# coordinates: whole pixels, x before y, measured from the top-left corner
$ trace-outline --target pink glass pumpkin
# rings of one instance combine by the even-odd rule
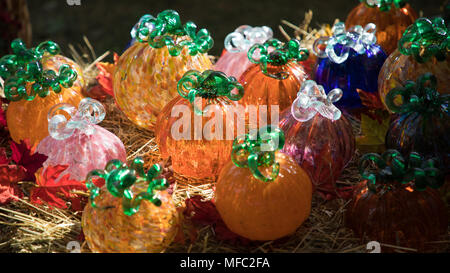
[[[85,180],[87,173],[94,169],[103,169],[109,160],[116,159],[126,162],[126,153],[124,145],[120,139],[112,133],[97,125],[105,118],[105,109],[101,103],[91,98],[84,98],[79,104],[78,109],[69,104],[58,104],[51,108],[48,114],[49,130],[50,135],[40,142],[37,148],[37,152],[47,155],[48,159],[44,163],[43,167],[59,165],[68,165],[68,167],[60,177],[70,173],[70,178],[80,181]]]
[[[252,27],[248,25],[242,25],[233,32],[226,36],[224,44],[226,49],[214,66],[214,70],[223,72],[229,76],[232,76],[239,79],[243,72],[249,68],[252,64],[247,57],[247,53],[250,47],[257,43],[263,43],[267,40],[273,38],[273,32],[271,28],[266,26],[258,27]]]
[[[281,152],[289,155],[304,169],[308,172],[317,191],[326,199],[331,199],[340,195],[335,183],[344,168],[352,158],[355,150],[355,139],[352,132],[352,128],[350,124],[338,108],[332,104],[342,97],[342,90],[337,88],[332,90],[326,95],[322,86],[318,85],[313,80],[307,80],[303,84],[294,101],[291,107],[281,113],[280,122],[280,128],[285,132],[285,145]]]

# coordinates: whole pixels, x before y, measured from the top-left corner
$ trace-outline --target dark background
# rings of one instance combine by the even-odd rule
[[[321,23],[327,23],[332,24],[335,18],[345,21],[347,14],[360,2],[356,0],[243,0],[213,1],[187,0],[169,0],[165,1],[149,0],[108,0],[79,0],[81,5],[68,6],[67,0],[28,0],[29,8],[33,30],[33,46],[44,40],[50,39],[60,44],[64,52],[68,52],[67,45],[70,43],[74,45],[83,44],[83,34],[88,38],[98,55],[110,50],[121,53],[130,38],[130,30],[143,14],[148,13],[156,17],[158,13],[166,9],[173,9],[179,12],[183,24],[190,20],[196,23],[199,28],[208,28],[215,42],[210,54],[219,55],[223,48],[223,42],[226,35],[240,25],[245,24],[256,26],[266,25],[272,28],[277,38],[285,40],[278,29],[281,19],[285,19],[297,25],[303,21],[304,13],[310,9],[313,11],[312,25],[316,26]],[[446,0],[410,0],[411,4],[418,12],[422,11],[424,16],[433,16],[441,13],[441,7]],[[285,26],[286,31],[291,35],[293,31]]]

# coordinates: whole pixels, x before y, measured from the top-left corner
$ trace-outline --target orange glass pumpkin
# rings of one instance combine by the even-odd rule
[[[234,101],[241,98],[243,94],[243,87],[232,77],[228,78],[223,72],[207,70],[202,73],[195,71],[190,71],[185,74],[178,84],[178,90],[181,96],[174,99],[164,108],[158,119],[155,133],[157,143],[163,158],[171,157],[173,170],[185,176],[198,179],[207,178],[215,178],[226,163],[231,153],[231,144],[237,133],[238,123],[228,117],[228,113],[238,104]],[[231,93],[236,87],[239,91],[238,95]],[[241,121],[241,131],[245,124]]]
[[[244,96],[240,102],[246,109],[246,124],[253,129],[257,128],[255,123],[259,121],[259,127],[274,123],[278,124],[278,120],[271,120],[277,117],[271,115],[277,115],[286,108],[290,107],[295,98],[304,80],[308,77],[303,68],[297,61],[303,61],[309,56],[309,52],[305,48],[300,48],[300,44],[295,38],[284,45],[279,41],[275,39],[271,39],[263,44],[255,44],[248,52],[248,56],[251,62],[255,63],[246,70],[240,77],[239,82],[243,84],[245,92]],[[254,116],[256,120],[252,120],[252,111],[257,114]],[[266,113],[266,118],[260,113]],[[259,60],[256,56],[259,55]]]
[[[377,27],[376,34],[377,43],[383,48],[387,55],[391,54],[397,47],[398,42],[407,27],[413,23],[418,17],[417,13],[412,8],[409,4],[398,8],[391,4],[391,8],[387,10],[382,10],[378,7],[368,7],[365,3],[361,3],[349,13],[345,22],[345,25],[350,28],[356,25],[366,25],[373,22]]]
[[[308,218],[311,209],[312,185],[308,174],[290,157],[282,153],[273,151],[282,147],[282,137],[280,137],[278,147],[271,151],[263,152],[260,148],[255,152],[255,145],[247,138],[236,139],[233,149],[232,161],[228,162],[221,172],[216,185],[215,194],[215,204],[226,226],[235,233],[251,240],[275,240],[291,234]],[[252,163],[263,163],[258,166]],[[283,134],[280,130],[277,134]]]
[[[446,48],[441,45],[447,41],[450,32],[441,18],[437,17],[432,21],[425,18],[420,18],[406,30],[398,49],[393,52],[384,63],[380,71],[378,81],[378,90],[381,100],[386,107],[385,97],[393,88],[400,87],[408,80],[415,80],[421,75],[427,73],[432,73],[437,78],[437,91],[442,94],[446,94],[450,93],[448,87],[450,84],[450,56]],[[417,54],[411,50],[412,43],[416,44],[420,49]],[[442,49],[437,51],[436,55],[428,53],[437,47]],[[437,34],[438,29],[447,30],[446,32]],[[432,40],[427,37],[434,37]],[[421,29],[424,25],[426,28]]]
[[[10,102],[7,111],[7,122],[11,137],[15,142],[20,143],[20,140],[29,139],[31,145],[36,144],[49,135],[47,115],[50,109],[55,105],[61,103],[66,103],[77,106],[84,97],[82,93],[85,83],[81,67],[70,59],[60,55],[53,55],[46,52],[39,61],[42,65],[43,71],[48,70],[52,70],[56,72],[60,70],[61,66],[67,65],[76,72],[77,76],[71,87],[65,88],[61,86],[61,91],[57,93],[51,90],[45,97],[36,96],[31,100],[24,99]],[[33,82],[26,83],[26,92],[30,95]],[[55,44],[58,52],[60,48]]]
[[[426,242],[438,240],[440,235],[446,234],[448,223],[447,209],[437,190],[426,186],[438,187],[442,181],[435,184],[426,185],[423,181],[441,180],[439,171],[426,161],[422,163],[416,153],[407,162],[399,156],[398,151],[389,150],[381,156],[374,154],[368,154],[362,158],[360,166],[368,161],[374,162],[382,170],[375,173],[366,173],[362,176],[367,179],[361,182],[355,189],[353,198],[346,211],[346,225],[353,229],[357,236],[372,241],[417,249],[421,251],[428,250],[432,245],[426,244]],[[382,252],[393,251],[387,247]],[[409,169],[401,169],[401,165]]]
[[[212,64],[207,54],[203,54],[212,47],[212,40],[205,29],[200,30],[198,35],[204,35],[209,39],[207,45],[202,49],[198,49],[196,37],[189,37],[181,25],[178,13],[169,10],[160,13],[156,19],[147,15],[140,20],[136,36],[137,41],[126,50],[118,60],[113,77],[113,86],[115,99],[122,112],[135,124],[147,129],[153,129],[158,115],[166,104],[177,96],[177,83],[187,70],[196,70],[203,71],[211,68]],[[158,42],[164,40],[165,36],[173,42],[173,46],[167,46]],[[148,36],[144,38],[139,35],[144,29],[148,32]],[[163,27],[175,21],[176,26]],[[186,42],[195,45],[183,47]],[[165,30],[160,33],[155,33],[162,29]],[[170,16],[173,20],[169,20]]]
[[[87,184],[91,191],[91,203],[86,206],[82,215],[82,222],[83,232],[90,250],[94,252],[111,253],[153,253],[160,252],[169,246],[175,237],[181,220],[171,196],[165,191],[158,191],[158,193],[149,192],[149,186],[138,176],[134,184],[125,186],[126,182],[120,180],[121,175],[128,178],[133,177],[133,172],[130,173],[126,166],[119,161],[111,161],[106,168],[107,173],[100,170],[93,171],[88,175]],[[106,185],[100,189],[92,184],[92,178],[99,176],[105,179]],[[134,199],[129,201],[133,207],[125,207],[127,199],[122,192],[129,191]],[[162,188],[166,181],[160,180],[149,183],[158,184],[157,190]],[[137,204],[138,196],[144,200]],[[111,193],[107,192],[111,188],[115,188]],[[113,193],[121,195],[115,197]],[[100,192],[93,196],[96,191]],[[148,182],[152,180],[147,178]]]

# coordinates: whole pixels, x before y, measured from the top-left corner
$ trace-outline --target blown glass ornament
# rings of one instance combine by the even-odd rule
[[[155,133],[157,143],[163,158],[171,157],[173,170],[188,177],[197,178],[211,178],[217,176],[231,154],[231,144],[238,130],[244,130],[244,122],[239,123],[234,121],[234,110],[237,106],[236,101],[242,98],[244,90],[241,84],[233,77],[227,77],[223,72],[207,70],[202,73],[193,70],[187,72],[178,83],[178,90],[180,97],[174,99],[164,108],[158,119]]]
[[[333,37],[326,37],[317,39],[313,48],[314,53],[319,57],[316,70],[315,79],[318,84],[322,85],[327,93],[336,88],[343,89],[343,94],[342,99],[335,104],[340,108],[350,109],[349,110],[363,107],[357,90],[373,93],[378,90],[377,79],[378,81],[378,74],[387,56],[379,45],[377,45],[375,36],[376,28],[375,24],[370,23],[364,27],[358,25],[353,27],[346,31],[344,23],[340,22],[334,25],[332,29],[333,33]]]
[[[446,206],[436,189],[443,184],[443,173],[437,168],[433,160],[424,160],[418,153],[411,153],[408,158],[403,158],[398,151],[388,150],[383,155],[375,154],[367,154],[362,157],[359,164],[359,170],[364,180],[355,189],[353,198],[346,211],[346,224],[360,237],[386,244],[397,245],[417,249],[421,251],[427,248],[426,242],[437,240],[439,236],[447,232],[448,218]],[[370,164],[375,165],[375,170],[368,169]],[[387,247],[383,252],[390,251]]]
[[[0,60],[0,77],[4,79],[4,92],[6,97],[10,102],[7,111],[7,121],[10,134],[13,140],[19,144],[21,140],[28,139],[32,145],[37,144],[48,135],[48,129],[47,114],[54,105],[61,103],[68,103],[77,106],[83,97],[82,90],[85,84],[81,68],[73,61],[63,56],[59,55],[60,49],[58,45],[51,41],[44,42],[40,44],[35,48],[27,49],[25,45],[20,39],[16,39],[11,44],[13,54],[4,56]]]
[[[157,116],[166,104],[177,96],[177,83],[185,72],[192,69],[202,71],[212,68],[212,64],[206,53],[213,45],[213,41],[206,29],[200,29],[197,33],[196,26],[193,22],[188,22],[184,25],[181,24],[178,13],[172,10],[167,10],[158,14],[157,19],[147,14],[141,19],[135,35],[137,41],[121,55],[116,66],[113,78],[113,86],[116,102],[126,116],[137,125],[147,129],[153,129]]]
[[[224,43],[225,47],[225,51],[214,65],[214,69],[223,72],[228,75],[239,79],[243,72],[252,65],[247,56],[248,50],[254,45],[258,43],[262,44],[267,40],[273,38],[273,33],[272,29],[266,26],[258,27],[252,27],[248,25],[242,25],[233,32],[227,35]]]
[[[300,42],[294,38],[285,44],[276,39],[271,39],[262,44],[256,44],[249,49],[248,54],[249,60],[254,64],[247,69],[240,77],[239,82],[243,84],[245,91],[244,97],[239,103],[245,107],[246,115],[246,123],[252,129],[258,128],[256,123],[259,122],[259,128],[269,124],[278,124],[278,113],[290,106],[307,75],[298,61],[302,61],[308,58],[309,54],[308,50],[300,47]],[[253,115],[258,120],[252,120]]]
[[[153,165],[146,174],[143,165],[144,161],[140,158],[135,158],[129,167],[119,160],[112,160],[106,166],[105,170],[94,170],[89,173],[86,179],[86,185],[90,191],[90,203],[86,206],[82,216],[82,225],[84,234],[89,247],[93,252],[132,253],[153,253],[160,252],[169,246],[177,234],[180,221],[180,217],[174,204],[171,195],[167,193],[168,182],[164,178],[158,179],[162,168],[157,164]],[[100,188],[95,185],[93,181],[99,178],[105,180],[106,185]]]
[[[378,43],[389,56],[396,48],[399,40],[408,26],[412,24],[418,17],[417,13],[414,10],[407,2],[403,0],[399,1],[395,0],[394,1],[378,0],[373,1],[367,0],[360,0],[361,3],[352,10],[348,15],[345,24],[348,27],[352,27],[358,25],[366,25],[373,22],[377,27],[376,38]]]
[[[391,90],[386,97],[386,104],[391,111],[398,114],[391,123],[386,136],[386,147],[399,150],[403,154],[408,154],[412,152],[418,152],[426,158],[435,157],[439,158],[445,170],[449,170],[450,162],[450,138],[448,133],[450,132],[450,115],[448,107],[450,100],[450,94],[441,95],[436,91],[437,79],[432,74],[428,73],[419,77],[416,82],[408,81],[401,87],[397,87]],[[397,103],[397,99],[400,96],[401,105]]]
[[[316,190],[320,193],[323,198],[328,199],[339,196],[340,192],[335,183],[338,178],[345,167],[351,159],[355,151],[355,139],[352,132],[352,128],[349,122],[333,104],[341,98],[343,90],[337,89],[332,90],[326,95],[322,86],[318,85],[313,81],[307,80],[303,84],[295,100],[290,108],[281,113],[280,122],[280,129],[282,129],[286,137],[285,144],[281,152],[291,156],[310,176]]]
[[[274,240],[292,234],[308,218],[311,209],[312,187],[308,174],[289,156],[276,151],[283,147],[284,141],[284,135],[280,129],[272,127],[263,127],[258,132],[254,131],[249,134],[240,136],[233,142],[233,151],[230,162],[223,169],[216,184],[215,197],[215,204],[219,213],[226,225],[231,231],[251,240]]]
[[[49,131],[50,135],[41,141],[37,147],[37,152],[48,156],[48,159],[44,162],[43,167],[59,165],[68,165],[68,167],[59,177],[70,174],[70,178],[79,181],[83,181],[90,170],[103,168],[111,159],[126,160],[126,153],[125,148],[122,142],[117,136],[96,124],[100,123],[105,117],[105,110],[102,104],[95,100],[88,98],[84,98],[79,104],[78,109],[71,105],[67,104],[58,104],[52,107],[48,113]],[[65,116],[70,116],[69,121]]]
[[[415,79],[421,75],[427,73],[432,73],[437,78],[437,91],[443,94],[450,93],[448,87],[450,84],[450,54],[448,54],[450,46],[449,40],[450,32],[444,20],[438,16],[431,20],[426,18],[419,18],[410,26],[406,30],[399,42],[398,49],[391,54],[384,64],[380,72],[378,80],[379,91],[379,95],[382,102],[386,106],[385,98],[388,92],[392,89],[400,86],[408,80]]]

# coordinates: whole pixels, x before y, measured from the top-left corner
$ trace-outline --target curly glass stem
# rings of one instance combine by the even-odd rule
[[[364,28],[358,24],[347,31],[344,22],[338,22],[332,27],[333,37],[323,37],[316,40],[313,46],[313,53],[322,59],[327,57],[332,61],[339,64],[345,62],[349,56],[351,48],[358,54],[364,54],[370,47],[376,43],[376,25],[372,23],[367,24]],[[336,52],[336,45],[341,45],[338,52]]]
[[[94,170],[88,173],[86,180],[86,185],[90,193],[90,200],[92,207],[99,208],[96,203],[95,200],[100,194],[102,190],[94,184],[94,179],[99,178],[105,180],[106,188],[110,194],[115,197],[122,198],[122,206],[124,214],[131,216],[138,212],[140,205],[143,200],[148,200],[156,206],[160,206],[162,202],[161,201],[154,192],[164,190],[168,188],[168,183],[166,179],[156,179],[160,174],[162,170],[159,164],[154,164],[145,174],[143,166],[144,162],[142,158],[138,157],[133,160],[129,167],[124,163],[118,160],[112,160],[106,165],[105,170]],[[146,192],[141,192],[135,195],[134,194],[131,188],[135,183],[147,182],[148,186]],[[105,209],[109,207],[101,207]]]
[[[301,122],[307,121],[314,117],[317,113],[326,118],[332,120],[338,120],[341,116],[341,112],[333,103],[337,101],[341,98],[343,93],[341,89],[337,88],[330,91],[327,96],[322,86],[311,80],[308,80],[303,83],[299,92],[291,107],[292,116],[297,120]]]
[[[0,77],[4,79],[4,89],[5,97],[11,101],[18,101],[22,99],[30,101],[38,95],[43,98],[47,96],[51,90],[56,93],[61,92],[62,88],[70,88],[77,79],[77,75],[76,71],[66,64],[60,66],[59,71],[47,70],[43,69],[42,59],[46,54],[51,55],[59,54],[60,50],[59,46],[55,43],[51,41],[47,41],[40,44],[35,48],[27,49],[22,40],[16,39],[11,44],[13,54],[4,56],[0,60]],[[29,83],[31,88],[26,88]]]
[[[426,115],[448,115],[449,113],[448,105],[450,100],[450,94],[441,94],[436,90],[437,80],[435,76],[430,73],[426,73],[418,77],[417,82],[407,80],[404,86],[393,88],[395,89],[390,90],[386,96],[386,103],[388,108],[395,113],[406,113],[417,112]],[[401,104],[396,104],[396,98],[401,95]]]
[[[177,88],[180,96],[188,100],[194,108],[195,113],[199,115],[206,113],[199,108],[195,102],[195,98],[204,98],[213,101],[224,97],[233,101],[240,100],[244,94],[244,87],[233,77],[227,77],[227,75],[220,71],[208,70],[201,72],[194,70],[190,70],[184,74],[178,83]],[[232,93],[235,88],[238,92],[236,93]]]
[[[273,37],[273,32],[271,28],[266,26],[258,27],[252,27],[248,25],[242,25],[233,32],[227,35],[224,42],[225,47],[227,51],[235,53],[240,52],[247,52],[250,47],[257,43],[261,44]]]
[[[178,56],[184,47],[186,47],[190,55],[195,55],[199,53],[205,53],[212,48],[214,43],[207,29],[201,29],[197,32],[197,27],[194,23],[189,21],[183,26],[181,23],[179,15],[175,10],[166,10],[158,14],[157,19],[150,15],[145,15],[139,20],[138,24],[132,32],[132,37],[141,42],[147,42],[152,48],[160,48],[166,46],[171,56]],[[177,39],[183,36],[188,36],[190,39]]]
[[[415,189],[421,191],[425,190],[426,187],[437,188],[443,185],[444,180],[442,172],[437,168],[434,160],[432,159],[424,160],[419,154],[414,152],[409,155],[409,159],[405,160],[401,154],[395,150],[388,150],[381,155],[374,153],[365,154],[359,161],[359,171],[363,178],[367,180],[368,189],[373,192],[377,192],[379,187],[383,185],[390,185],[394,183],[406,184],[413,183]],[[375,165],[375,171],[369,168],[371,164]]]
[[[390,11],[393,3],[396,8],[401,8],[405,6],[406,5],[408,1],[406,0],[361,0],[359,1],[366,4],[366,6],[373,8],[378,8],[382,11]]]
[[[100,102],[90,98],[85,98],[81,100],[77,110],[73,105],[64,103],[55,105],[50,109],[47,117],[49,134],[55,139],[61,140],[66,139],[73,135],[76,129],[87,135],[91,135],[95,132],[95,128],[91,125],[100,123],[105,118],[105,110],[103,106]],[[70,116],[69,120],[67,119],[66,115]],[[61,113],[65,111],[65,114]]]
[[[268,64],[278,66],[284,65],[293,60],[298,61],[302,61],[306,60],[309,56],[309,51],[305,48],[301,48],[299,40],[293,39],[288,42],[284,44],[276,39],[270,39],[262,44],[256,44],[251,47],[248,51],[247,55],[250,61],[256,64],[260,64],[261,70],[264,74],[270,77],[281,80],[285,79],[289,77],[289,73],[284,71],[273,74],[269,73],[267,67]]]
[[[278,128],[271,126],[262,127],[259,131],[254,130],[249,134],[239,136],[234,140],[231,158],[233,163],[238,167],[242,167],[249,168],[255,178],[265,182],[274,181],[278,176],[280,167],[278,162],[275,161],[275,152],[283,148],[285,140],[283,131]],[[271,167],[268,176],[264,175],[260,170],[259,167]]]
[[[434,19],[422,18],[417,19],[414,23],[407,28],[404,33],[398,44],[398,50],[404,55],[410,55],[414,57],[417,62],[422,63],[426,62],[434,56],[439,61],[445,61],[450,48],[450,42],[449,29],[442,17],[435,17]]]

